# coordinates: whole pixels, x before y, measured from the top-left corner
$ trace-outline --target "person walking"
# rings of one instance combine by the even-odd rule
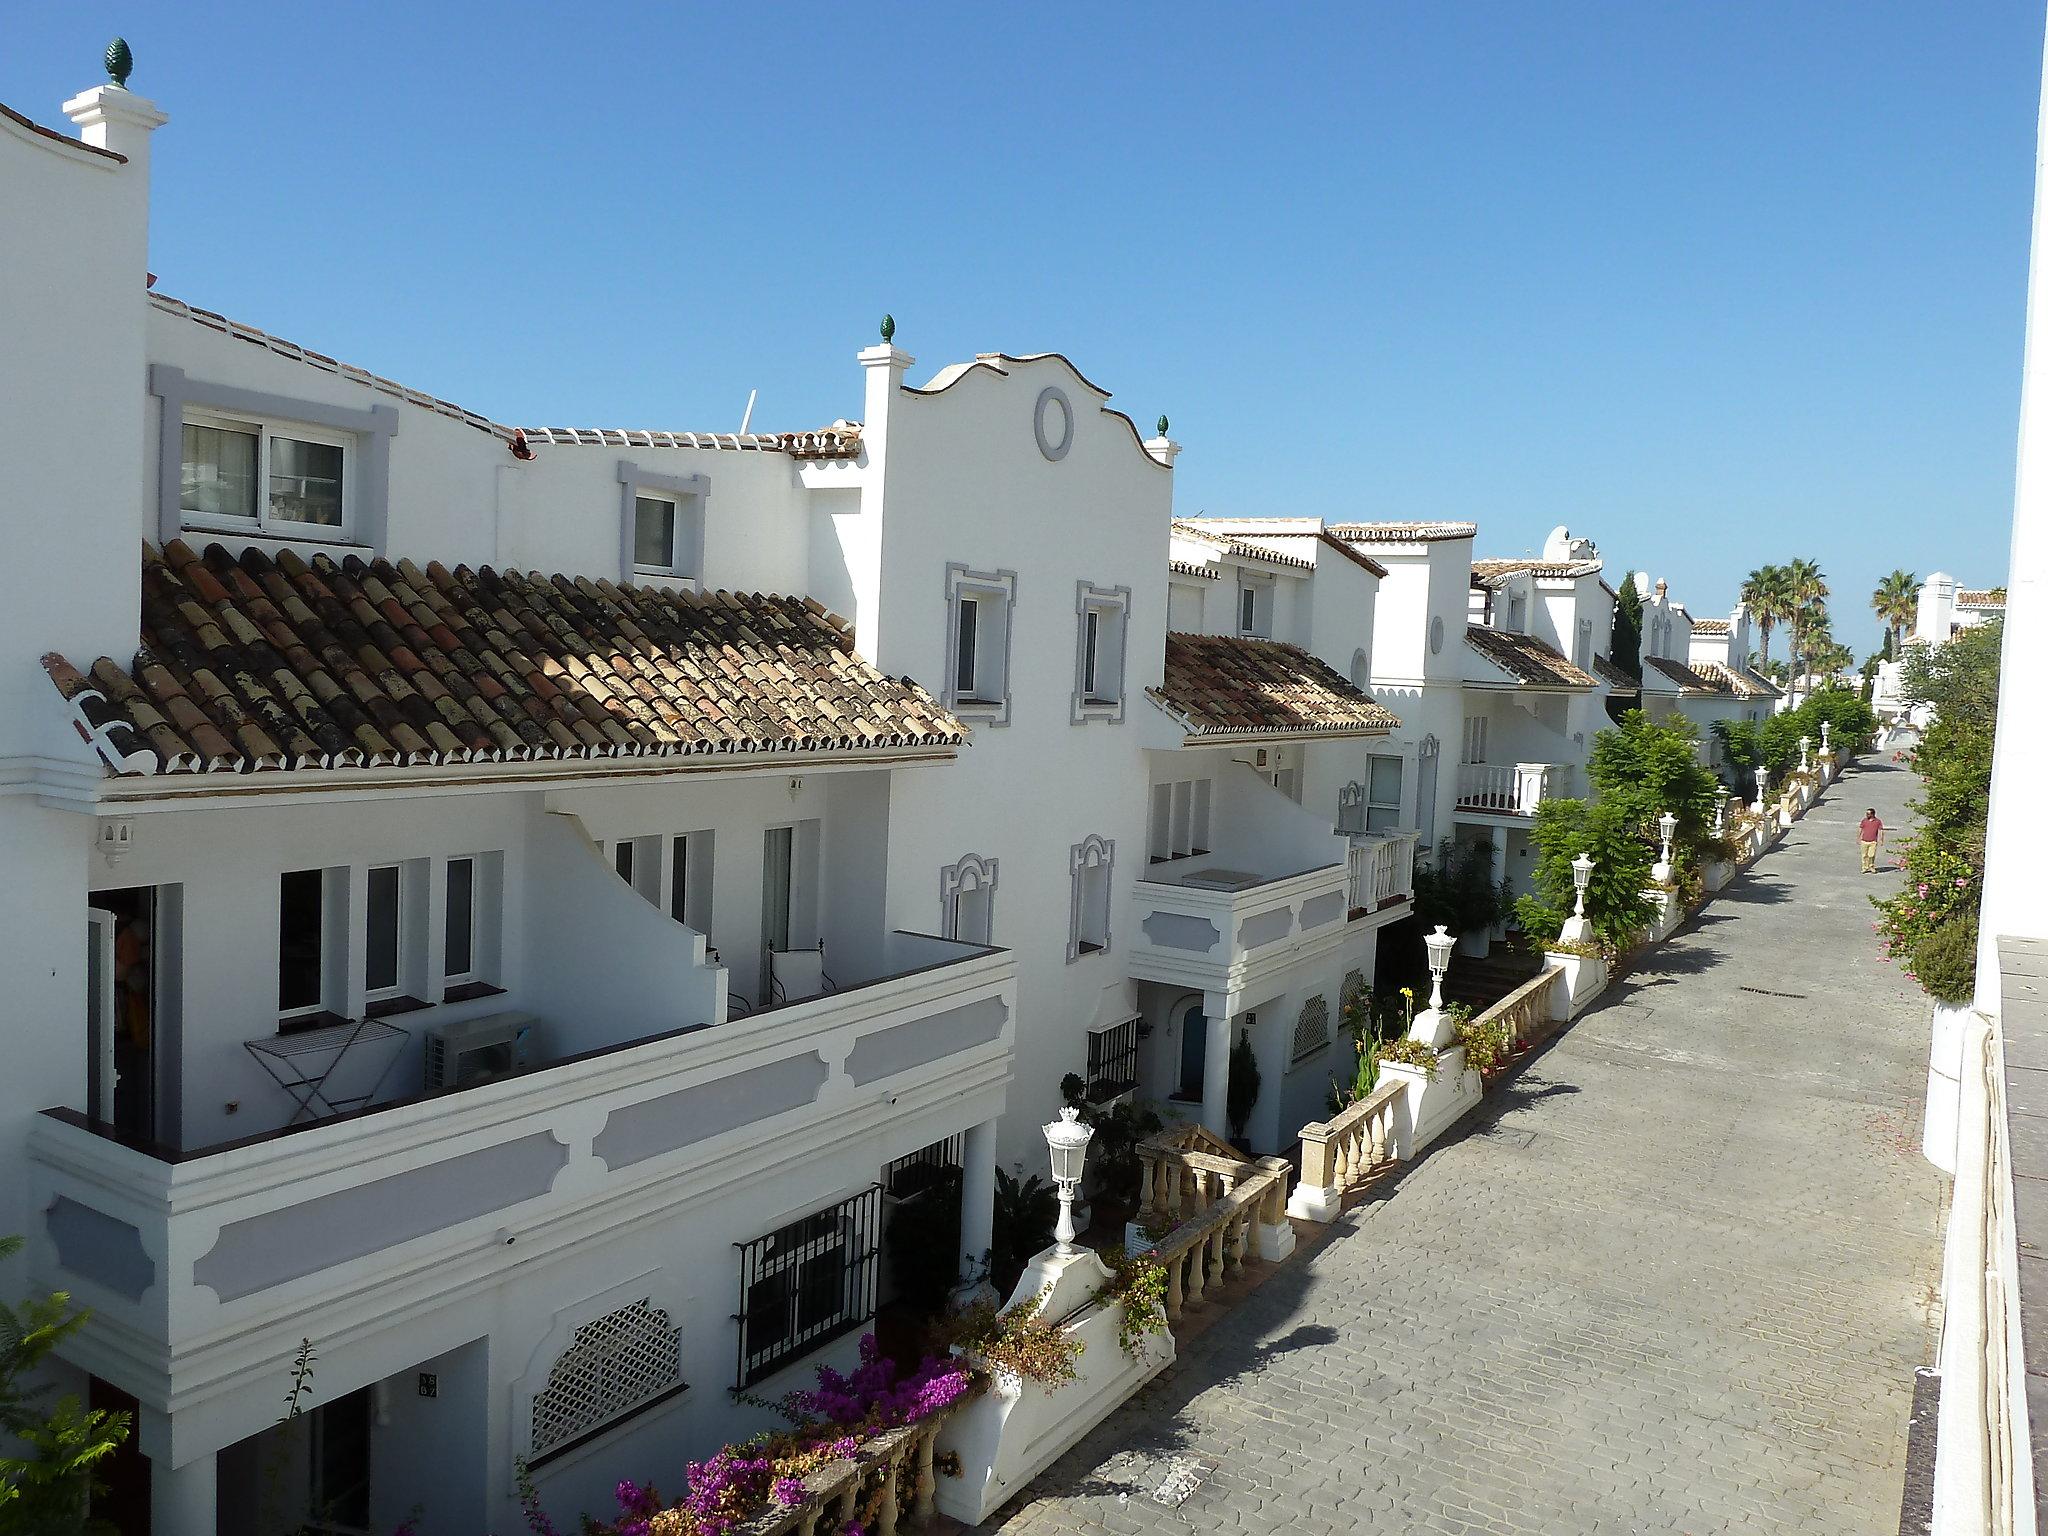
[[[1861,873],[1876,873],[1879,848],[1884,830],[1884,825],[1873,808],[1867,808],[1865,816],[1859,824],[1859,834],[1861,857]]]

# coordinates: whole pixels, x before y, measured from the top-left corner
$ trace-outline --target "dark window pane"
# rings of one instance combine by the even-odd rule
[[[474,865],[470,858],[450,860],[447,866],[446,940],[443,970],[449,976],[465,976],[474,968],[473,891]]]
[[[270,443],[271,458],[269,499],[271,516],[288,521],[334,527],[342,525],[342,494],[343,450],[338,446],[273,436]]]
[[[675,505],[669,501],[646,497],[635,497],[635,562],[638,566],[663,570],[671,569],[674,564],[674,537]]]
[[[366,968],[366,987],[371,993],[395,988],[399,981],[400,933],[400,871],[396,865],[370,869],[368,873]]]
[[[959,695],[973,696],[976,670],[978,604],[970,599],[963,599],[960,603],[955,689]]]
[[[679,922],[688,922],[687,892],[688,888],[688,838],[683,835],[673,838],[673,854],[671,870],[671,916]]]
[[[620,877],[630,884],[634,877],[634,843],[630,840],[621,840],[615,845],[614,858],[615,868]]]
[[[318,870],[287,872],[280,877],[280,924],[279,1007],[282,1012],[318,1007],[322,1000],[322,872]]]

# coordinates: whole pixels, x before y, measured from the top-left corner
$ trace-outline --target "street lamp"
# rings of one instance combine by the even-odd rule
[[[1055,1233],[1058,1255],[1071,1258],[1079,1252],[1074,1243],[1076,1235],[1072,1212],[1073,1202],[1082,1178],[1088,1145],[1094,1133],[1092,1126],[1079,1122],[1077,1109],[1071,1105],[1062,1107],[1059,1119],[1041,1128],[1049,1147],[1054,1180],[1057,1187],[1060,1213]]]
[[[1800,769],[1802,773],[1810,772],[1810,755],[1811,737],[1803,735],[1800,740],[1801,754],[1801,762]]]
[[[1730,793],[1726,785],[1717,786],[1713,832],[1717,839],[1724,835],[1725,830],[1727,805],[1730,798]]]
[[[1585,914],[1585,901],[1596,862],[1587,852],[1582,851],[1570,862],[1576,895],[1574,914],[1562,926],[1560,938],[1563,943],[1584,944],[1590,940],[1590,924]]]
[[[1766,793],[1769,775],[1766,766],[1760,765],[1755,769],[1755,777],[1757,788],[1756,812],[1760,815],[1764,813],[1766,806]]]
[[[1661,836],[1661,856],[1650,873],[1654,883],[1669,884],[1673,878],[1672,861],[1672,843],[1678,823],[1675,814],[1667,810],[1659,816],[1658,825]]]
[[[1457,940],[1448,933],[1445,925],[1439,924],[1424,940],[1432,982],[1430,1009],[1436,1011],[1442,1008],[1441,985]]]
[[[1824,754],[1831,751],[1831,724],[1829,720],[1824,719],[1821,723],[1821,749]]]

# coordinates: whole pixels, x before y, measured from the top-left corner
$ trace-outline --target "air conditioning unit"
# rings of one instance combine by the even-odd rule
[[[427,1091],[472,1087],[515,1073],[527,1066],[537,1021],[521,1012],[505,1012],[429,1026],[424,1032],[424,1086]]]

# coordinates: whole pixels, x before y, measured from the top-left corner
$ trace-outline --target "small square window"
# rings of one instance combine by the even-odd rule
[[[676,538],[677,506],[672,500],[647,496],[635,496],[635,564],[638,569],[672,572],[676,564]]]
[[[185,513],[209,517],[257,519],[258,512],[256,496],[260,437],[257,431],[187,422],[183,427],[182,508]]]
[[[285,436],[274,436],[270,443],[269,514],[275,520],[335,528],[342,526],[344,457],[342,448],[335,444],[305,441]]]
[[[309,427],[285,427],[206,416],[183,422],[180,503],[182,517],[197,524],[241,524],[287,536],[320,529],[316,537],[333,538],[345,534],[348,512],[349,437]]]

